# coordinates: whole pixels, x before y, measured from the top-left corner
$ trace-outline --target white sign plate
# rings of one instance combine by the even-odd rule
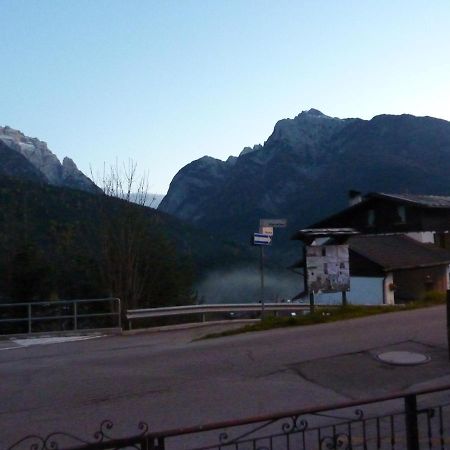
[[[283,228],[287,226],[287,220],[285,219],[260,219],[260,228],[265,227],[279,228]]]
[[[273,236],[273,228],[271,227],[262,227],[260,230],[260,232],[261,234],[265,234],[271,236]]]

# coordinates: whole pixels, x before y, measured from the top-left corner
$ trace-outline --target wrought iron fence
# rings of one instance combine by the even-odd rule
[[[388,450],[450,449],[450,386],[427,390],[329,406],[325,408],[313,408],[236,421],[232,421],[163,432],[153,432],[145,422],[138,425],[139,432],[135,436],[119,439],[113,438],[113,423],[108,420],[103,422],[91,441],[81,439],[65,433],[53,433],[45,437],[29,436],[10,446],[8,450],[31,449],[35,450],[66,449],[76,450],[125,449],[158,450],[355,450]]]
[[[106,328],[121,328],[121,311],[120,298],[106,298],[104,299],[80,300],[62,300],[42,302],[18,303],[0,304],[0,334],[28,334],[42,332],[65,331],[73,331]]]

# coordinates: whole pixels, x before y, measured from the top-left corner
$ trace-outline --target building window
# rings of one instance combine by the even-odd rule
[[[375,212],[372,208],[371,210],[368,210],[367,217],[367,224],[370,228],[371,227],[375,226]]]
[[[401,223],[406,223],[406,210],[405,206],[402,205],[397,207],[397,212],[400,224]]]

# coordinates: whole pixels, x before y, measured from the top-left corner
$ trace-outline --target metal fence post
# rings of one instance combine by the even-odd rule
[[[121,328],[122,328],[122,320],[121,313],[122,315],[121,308],[121,302],[120,298],[116,298],[118,307],[118,327]],[[131,330],[131,327],[130,328]]]
[[[28,333],[32,334],[32,306],[30,302],[28,305]]]
[[[450,290],[447,290],[446,295],[446,307],[447,327],[447,335],[448,351],[449,361],[450,359]]]
[[[407,439],[407,450],[419,450],[419,435],[418,431],[417,408],[417,400],[416,395],[412,394],[405,396],[404,400],[405,406],[405,420]]]
[[[78,329],[78,325],[77,321],[78,317],[77,318],[78,310],[78,306],[77,308],[78,303],[76,300],[74,303],[74,309],[73,313],[74,313],[73,317],[74,323],[74,330],[76,330]]]
[[[164,437],[150,437],[146,439],[148,446],[147,448],[150,450],[165,450],[165,446]]]

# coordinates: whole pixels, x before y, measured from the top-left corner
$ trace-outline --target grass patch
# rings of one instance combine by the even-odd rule
[[[353,305],[334,307],[324,307],[316,306],[316,312],[298,316],[282,317],[268,316],[259,322],[246,325],[240,328],[217,333],[211,333],[200,338],[200,340],[234,335],[251,332],[268,330],[287,327],[311,325],[358,318],[379,314],[410,310],[439,305],[445,303],[441,298],[437,299],[410,302],[405,304],[386,306],[359,306]]]

